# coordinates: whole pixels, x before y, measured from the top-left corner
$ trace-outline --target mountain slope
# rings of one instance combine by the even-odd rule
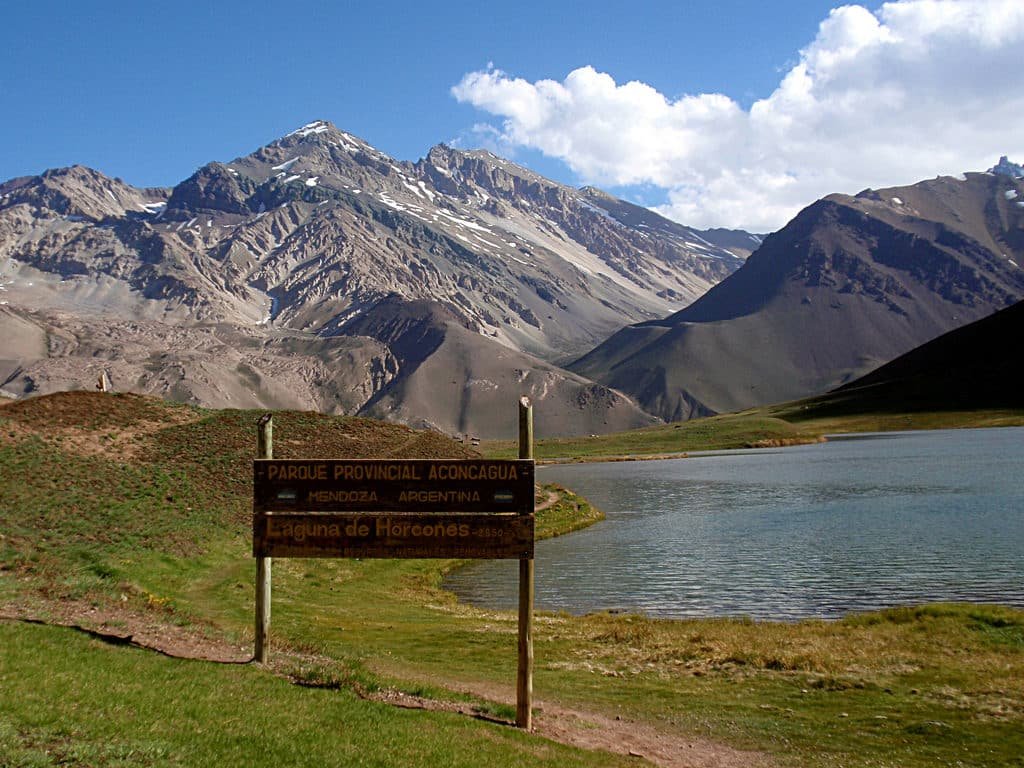
[[[590,433],[605,423],[637,427],[651,420],[628,400],[551,365],[576,356],[627,323],[652,319],[683,306],[741,265],[745,253],[731,233],[728,246],[594,190],[568,188],[485,152],[463,152],[439,145],[418,163],[399,162],[326,122],[315,122],[234,161],[209,163],[172,189],[139,190],[80,166],[0,184],[0,328],[29,334],[27,341],[0,345],[0,385],[13,393],[49,391],[58,386],[90,386],[100,361],[109,366],[116,387],[218,405],[306,407],[351,413],[366,409],[448,428],[489,422],[490,401],[472,397],[464,408],[430,392],[430,382],[446,377],[441,365],[393,351],[394,339],[373,337],[377,325],[352,322],[391,309],[396,300],[430,327],[442,312],[445,359],[507,360],[510,370],[486,373],[511,403],[529,381],[556,375],[559,385],[526,386],[537,397],[552,397],[552,412],[580,399],[594,413],[574,429]],[[460,386],[468,384],[469,367],[453,376]],[[322,393],[315,381],[337,382]],[[406,381],[417,370],[419,385]]]
[[[947,333],[903,355],[872,372],[816,400],[812,405],[816,413],[826,416],[830,413],[1017,408],[1024,408],[1024,358],[1011,352],[1024,333],[1024,302],[1019,302],[990,316]]]
[[[944,177],[907,187],[862,192],[855,196],[832,195],[809,206],[782,230],[768,237],[740,270],[688,307],[664,320],[638,324],[623,330],[569,367],[632,396],[647,410],[665,419],[678,419],[804,397],[836,387],[953,328],[981,318],[1024,297],[1024,206],[1024,184],[1010,174],[967,174],[963,179]]]
[[[508,392],[517,392],[530,397],[535,404],[537,431],[550,435],[583,435],[624,429],[656,423],[656,419],[642,411],[627,398],[601,385],[515,350],[497,346],[460,324],[454,314],[433,302],[408,303],[395,297],[385,300],[347,325],[344,331],[383,341],[396,357],[403,375],[390,381],[360,410],[361,414],[452,433],[475,435],[509,435],[515,428]]]
[[[148,299],[167,302],[153,312],[183,311],[189,319],[232,322],[268,319],[280,326],[324,333],[388,295],[442,301],[475,330],[511,346],[552,360],[588,348],[624,323],[659,317],[692,301],[743,263],[733,252],[704,241],[699,234],[648,212],[647,220],[631,227],[593,201],[595,193],[562,186],[485,152],[459,152],[440,145],[417,164],[396,161],[328,124],[318,121],[231,163],[209,163],[172,190],[135,190],[87,169],[73,168],[6,183],[0,189],[0,255],[80,283],[97,274],[125,281]],[[608,207],[617,201],[604,195],[598,202]]]

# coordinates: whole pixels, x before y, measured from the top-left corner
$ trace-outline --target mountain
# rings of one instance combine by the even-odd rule
[[[648,411],[668,421],[806,397],[842,385],[949,330],[984,317],[1024,298],[1024,182],[1013,174],[993,172],[943,177],[906,187],[863,191],[855,196],[831,195],[810,205],[779,232],[769,235],[739,270],[689,306],[663,320],[636,324],[620,331],[569,368],[632,396]]]
[[[899,357],[870,373],[827,394],[802,402],[801,408],[817,417],[857,413],[1024,408],[1024,358],[1011,352],[1024,333],[1024,302],[1020,302],[985,318],[949,332]]]
[[[628,323],[654,319],[685,306],[739,267],[755,242],[747,233],[695,231],[594,189],[563,186],[486,152],[435,147],[418,163],[399,162],[330,124],[319,120],[231,162],[211,162],[171,189],[139,189],[79,165],[0,183],[0,387],[15,394],[91,386],[102,367],[116,387],[215,406],[307,408],[339,413],[365,413],[455,431],[505,436],[494,410],[526,393],[537,401],[539,431],[589,433],[650,423],[653,419],[624,396],[559,367]]]

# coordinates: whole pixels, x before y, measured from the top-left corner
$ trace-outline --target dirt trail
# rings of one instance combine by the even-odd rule
[[[76,629],[103,641],[118,645],[127,645],[157,652],[170,657],[224,663],[249,663],[252,658],[252,644],[232,645],[213,630],[197,626],[180,626],[160,619],[152,613],[126,608],[97,607],[86,603],[66,602],[27,605],[18,603],[0,605],[0,620],[17,621]]]
[[[551,490],[546,490],[547,497],[542,502],[535,504],[535,512],[539,512],[548,508],[557,503],[560,498],[560,494],[558,492]]]
[[[542,700],[534,700],[534,733],[548,739],[587,750],[600,750],[643,759],[662,768],[766,768],[773,763],[765,754],[739,750],[711,741],[663,731],[644,723],[575,709]],[[252,646],[231,644],[212,628],[184,627],[158,620],[152,612],[118,607],[100,608],[86,603],[64,602],[60,603],[0,605],[0,620],[17,621],[73,628],[105,642],[142,648],[176,658],[235,664],[251,663]],[[375,692],[356,691],[364,698],[406,708],[451,712],[508,725],[512,724],[483,714],[473,703],[423,698],[394,690]],[[420,680],[458,693],[501,704],[515,705],[515,693],[512,687],[475,683],[453,683],[445,680]],[[294,665],[295,655],[282,650],[268,669],[293,681],[288,672]]]
[[[768,768],[774,764],[766,754],[736,749],[710,740],[663,731],[642,722],[589,712],[534,699],[533,733],[564,744],[588,750],[599,750],[643,759],[662,768]],[[433,681],[455,692],[510,706],[515,705],[515,694],[512,688],[477,683],[453,685],[449,682]],[[397,706],[459,712],[472,716],[479,716],[469,704],[456,704],[452,710],[451,703],[419,698],[395,692],[390,692],[379,698]]]

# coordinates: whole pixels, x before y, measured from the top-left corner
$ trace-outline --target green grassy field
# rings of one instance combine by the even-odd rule
[[[537,441],[535,454],[539,460],[579,461],[683,454],[692,451],[766,447],[818,442],[826,435],[839,433],[1006,426],[1024,426],[1024,410],[837,414],[812,400],[788,404],[592,437],[542,439]],[[486,441],[480,448],[485,454],[497,458],[513,458],[517,447],[512,441]]]
[[[672,748],[720,749],[736,764],[842,766],[1024,766],[1024,612],[997,607],[940,605],[885,611],[832,622],[773,623],[738,620],[656,621],[637,616],[540,614],[535,625],[537,720],[540,733],[565,709],[594,716],[570,721],[582,745],[600,746],[591,736],[623,724],[619,755],[568,746],[486,720],[443,710],[448,701],[482,717],[510,718],[516,663],[515,615],[460,605],[440,584],[453,561],[275,560],[271,666],[180,659],[57,626],[0,620],[0,765],[230,765],[333,764],[387,766],[633,765],[631,733],[654,732]],[[131,634],[186,638],[195,655],[221,655],[241,661],[251,656],[254,564],[250,554],[250,482],[256,412],[205,412],[132,397],[84,395],[0,408],[0,606],[4,614]],[[279,456],[458,456],[463,447],[398,427],[316,414],[275,414],[275,453]],[[579,498],[564,492],[538,523],[544,536],[567,530],[600,516]],[[409,711],[375,699],[390,691],[423,698],[438,707]],[[751,750],[749,760],[729,750]]]
[[[481,754],[499,764],[512,765],[525,758],[532,764],[557,766],[618,765],[611,756],[592,757],[554,743],[541,742],[511,728],[491,725],[454,714],[409,711],[361,699],[345,687],[302,687],[251,666],[231,666],[162,657],[143,650],[112,646],[62,628],[0,623],[0,675],[7,699],[0,711],[0,763],[6,766],[82,765],[86,766],[186,765],[190,766],[323,765],[383,766],[392,765],[479,766]]]

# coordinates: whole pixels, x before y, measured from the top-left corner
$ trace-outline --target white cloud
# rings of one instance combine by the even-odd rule
[[[665,215],[694,226],[735,226],[757,231],[777,229],[801,208],[824,194],[907,183],[937,175],[985,169],[1001,154],[1024,157],[1024,137],[1019,126],[1024,109],[1024,3],[1019,0],[900,0],[885,4],[875,13],[855,4],[834,9],[772,94],[746,109],[723,94],[687,95],[673,101],[643,82],[616,83],[612,77],[587,66],[571,71],[563,81],[543,80],[531,83],[493,68],[467,74],[451,91],[456,98],[501,118],[489,140],[513,147],[529,147],[564,161],[584,182],[611,186],[649,183],[666,190]]]

